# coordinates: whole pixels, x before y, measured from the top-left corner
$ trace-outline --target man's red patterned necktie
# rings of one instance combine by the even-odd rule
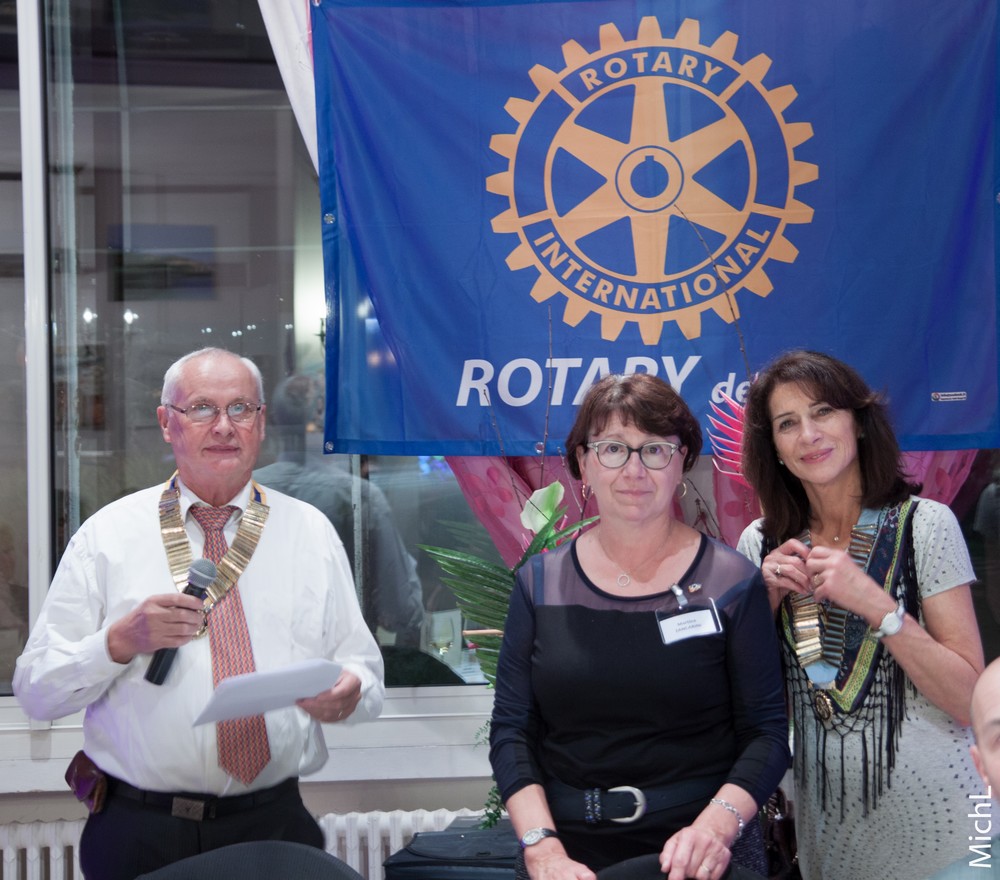
[[[255,671],[252,647],[238,586],[236,583],[209,614],[209,630],[214,686],[224,679],[236,675]],[[271,759],[264,716],[256,716],[217,722],[219,764],[227,773],[247,785],[255,779]],[[204,556],[217,564],[228,549],[223,529],[231,515],[237,508],[233,506],[218,508],[197,505],[190,508],[190,513],[200,525],[205,535]]]

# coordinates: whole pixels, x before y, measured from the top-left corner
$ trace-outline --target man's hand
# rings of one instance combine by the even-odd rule
[[[300,699],[295,703],[312,717],[323,723],[332,723],[344,720],[353,713],[361,699],[361,683],[359,677],[344,670],[332,688],[311,698]]]
[[[151,653],[160,648],[177,648],[188,643],[204,622],[202,610],[204,603],[201,598],[180,593],[171,593],[149,597],[131,612],[111,625],[108,631],[107,642],[109,655],[116,663],[127,664],[137,655]]]

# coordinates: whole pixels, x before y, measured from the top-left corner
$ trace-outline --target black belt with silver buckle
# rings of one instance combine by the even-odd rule
[[[298,790],[298,779],[294,776],[275,786],[241,795],[217,797],[209,794],[156,792],[139,789],[121,780],[108,776],[108,796],[113,797],[122,797],[139,803],[148,808],[170,813],[174,817],[198,821],[213,819],[242,812],[271,803],[293,792]]]
[[[546,795],[553,818],[557,821],[582,821],[588,824],[600,824],[606,822],[628,824],[636,822],[645,815],[702,799],[706,802],[718,789],[721,783],[717,778],[684,781],[668,786],[642,789],[632,786],[624,785],[607,788],[577,789],[557,781],[548,781],[545,786]]]

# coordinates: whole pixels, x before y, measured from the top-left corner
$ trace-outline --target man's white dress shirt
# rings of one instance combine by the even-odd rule
[[[209,639],[203,636],[179,648],[164,685],[155,686],[144,679],[152,654],[141,654],[125,665],[112,661],[107,648],[107,629],[150,596],[175,591],[161,536],[158,514],[163,485],[136,492],[104,507],[85,522],[71,540],[55,574],[40,616],[17,663],[13,688],[26,713],[37,719],[55,719],[86,708],[84,751],[105,772],[146,790],[234,795],[249,790],[218,767],[215,724],[191,725],[213,692]],[[349,722],[377,718],[384,698],[383,666],[379,648],[360,612],[350,568],[340,540],[326,516],[310,505],[261,486],[270,511],[257,548],[238,582],[258,671],[272,670],[313,658],[332,659],[362,680],[362,699]],[[262,789],[321,768],[329,756],[320,724],[295,706],[265,714],[272,759],[249,789]],[[181,484],[180,505],[194,560],[202,556],[203,534],[187,510],[198,499]],[[242,511],[225,528],[230,546],[252,489],[249,484],[231,502]]]

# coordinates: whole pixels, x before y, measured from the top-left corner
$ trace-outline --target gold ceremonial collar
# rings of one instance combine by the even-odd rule
[[[209,587],[205,605],[206,616],[237,582],[251,559],[263,530],[269,511],[264,494],[256,482],[251,481],[250,498],[240,520],[240,524],[232,544],[217,565],[217,577]],[[189,540],[181,514],[180,492],[176,470],[165,486],[159,504],[161,534],[172,578],[179,592],[183,592],[187,585],[188,575],[193,559]],[[197,634],[204,634],[205,626]]]

